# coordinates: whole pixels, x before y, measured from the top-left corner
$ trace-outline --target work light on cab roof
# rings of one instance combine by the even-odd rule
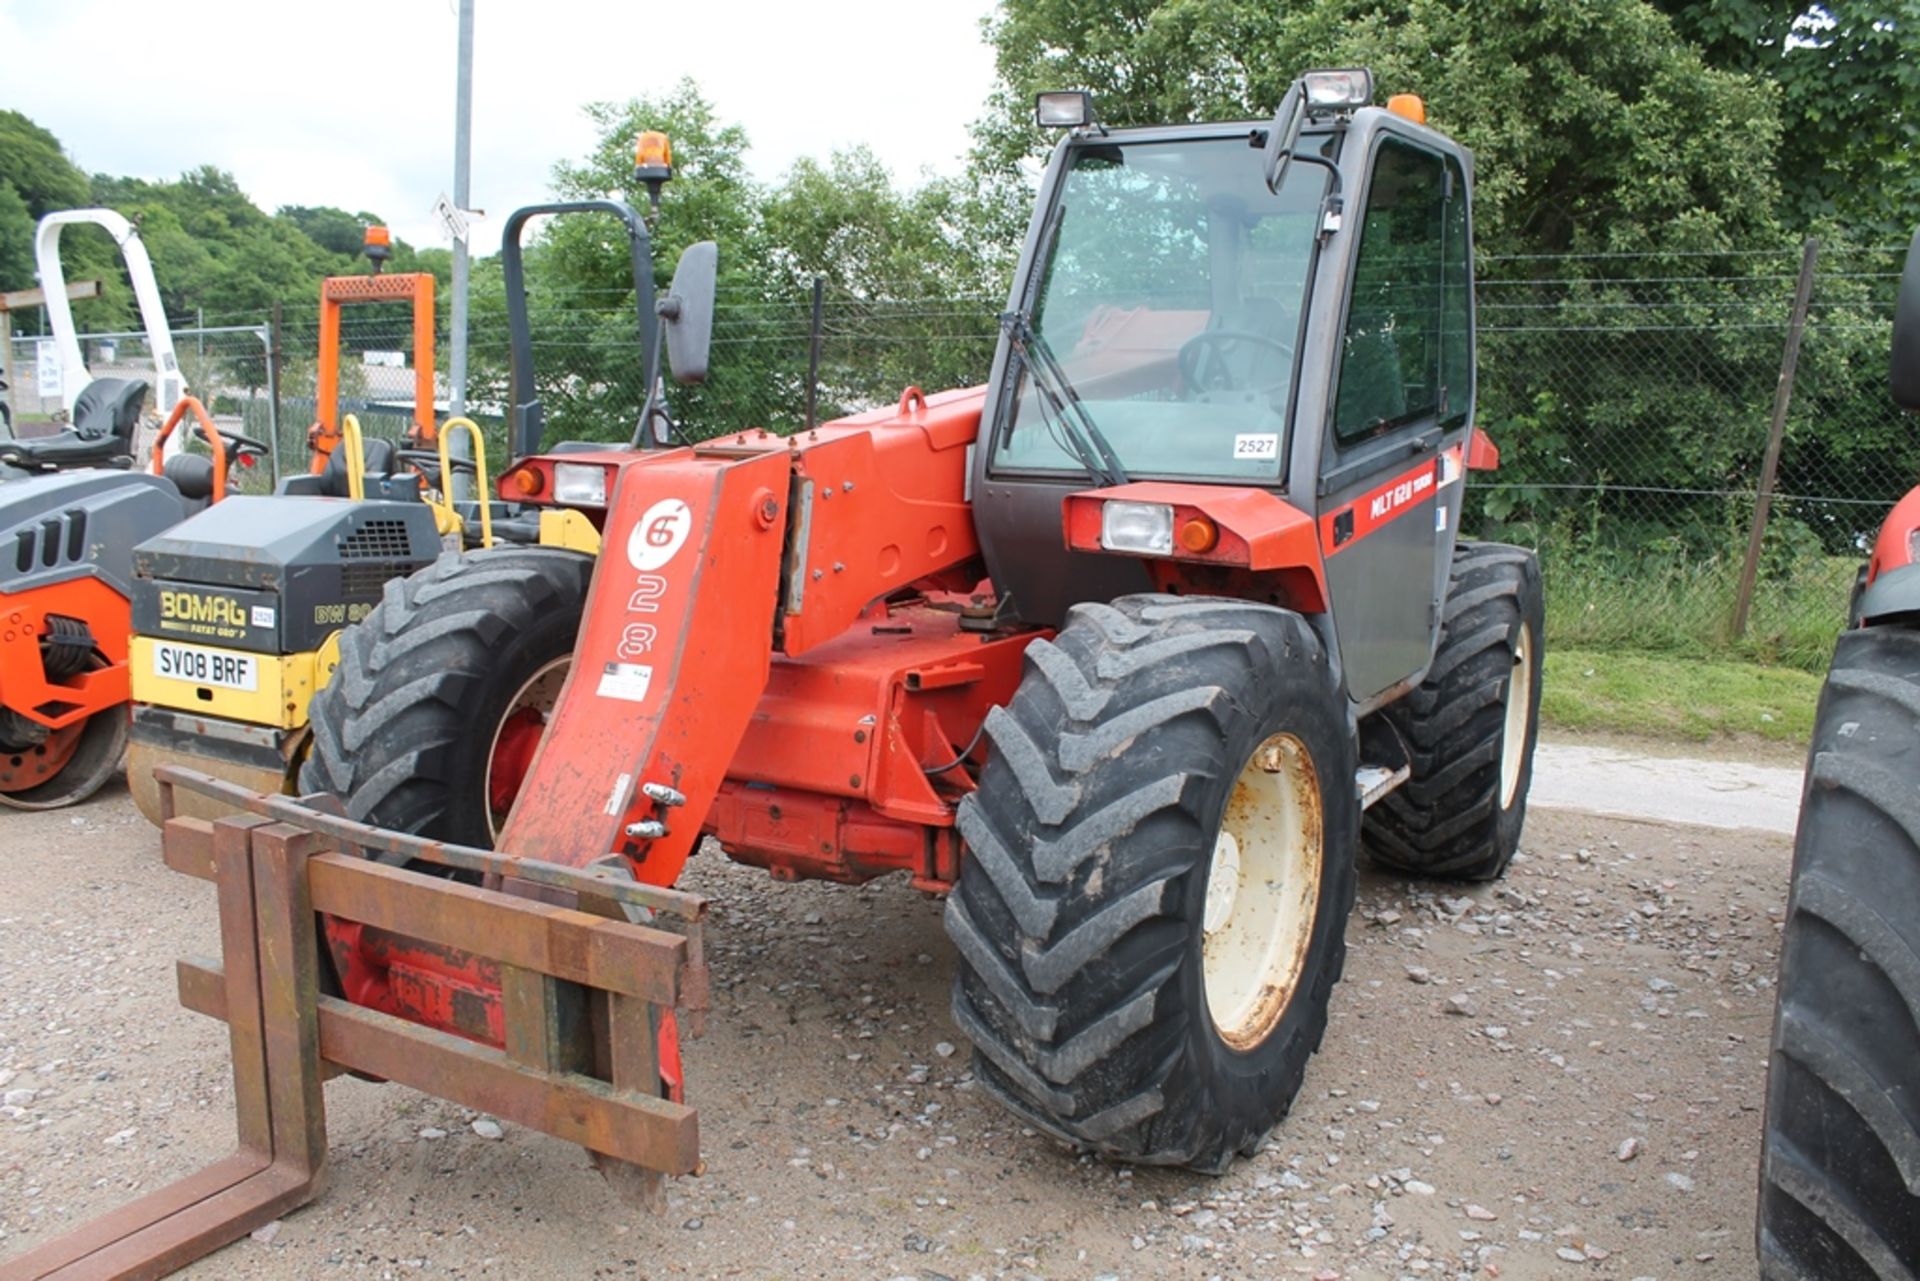
[[[1305,71],[1301,77],[1308,112],[1316,115],[1337,111],[1347,111],[1370,104],[1373,94],[1373,75],[1367,67],[1318,69]]]
[[[1038,93],[1035,100],[1035,116],[1037,125],[1044,128],[1081,128],[1093,124],[1094,118],[1090,92],[1082,90],[1067,91],[1050,91]]]

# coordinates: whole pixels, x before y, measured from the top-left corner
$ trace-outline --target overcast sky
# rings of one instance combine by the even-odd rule
[[[399,235],[421,245],[446,244],[428,211],[436,195],[452,188],[456,0],[0,0],[0,106],[19,110],[57,135],[83,170],[167,180],[203,163],[230,171],[259,206],[325,205],[382,212]],[[472,204],[492,216],[473,233],[477,251],[497,246],[500,215],[547,196],[553,161],[583,155],[593,139],[581,103],[664,92],[683,77],[693,77],[723,119],[746,127],[755,176],[774,180],[797,158],[865,143],[905,182],[922,172],[956,173],[992,81],[992,57],[978,30],[992,0],[666,0],[476,0]]]

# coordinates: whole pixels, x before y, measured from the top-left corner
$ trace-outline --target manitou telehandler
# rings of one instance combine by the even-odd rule
[[[1920,786],[1920,487],[1890,509],[1860,579],[1819,700],[1795,844],[1769,1067],[1758,1219],[1760,1272],[1771,1281],[1911,1281],[1920,1274]],[[1901,279],[1892,339],[1891,389],[1900,408],[1920,412],[1920,234],[1915,234]]]
[[[450,556],[387,588],[379,607],[341,635],[339,669],[311,706],[315,739],[298,802],[164,769],[163,792],[217,795],[250,815],[166,824],[167,861],[219,884],[226,966],[182,965],[182,1000],[230,1020],[243,1122],[240,1189],[218,1207],[157,1199],[127,1217],[201,1251],[311,1196],[324,1150],[320,1076],[344,1069],[409,1083],[586,1145],[643,1190],[700,1164],[676,1037],[705,1007],[699,899],[671,888],[701,841],[781,877],[858,881],[896,871],[940,893],[958,958],[953,1007],[983,1087],[1038,1129],[1116,1159],[1221,1170],[1285,1116],[1325,1027],[1363,843],[1381,863],[1417,874],[1490,879],[1512,859],[1524,814],[1540,688],[1542,600],[1531,553],[1457,540],[1465,473],[1498,460],[1475,426],[1470,157],[1403,95],[1376,109],[1364,69],[1307,73],[1268,122],[1106,129],[1083,94],[1042,95],[1038,119],[1066,130],[1045,171],[986,387],[922,396],[786,437],[748,429],[697,444],[525,457],[500,478],[501,494],[581,518],[580,550],[524,546]],[[666,341],[699,348],[704,321],[683,314]]]

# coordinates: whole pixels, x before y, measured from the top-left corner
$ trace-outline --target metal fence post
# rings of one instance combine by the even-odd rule
[[[1737,639],[1746,634],[1759,563],[1767,527],[1787,414],[1789,409],[1820,243],[1811,237],[1805,241],[1778,381],[1746,554],[1738,587],[1731,626],[1732,637]]]
[[[823,331],[824,278],[817,276],[813,279],[809,334],[807,383],[805,390],[804,429],[811,430],[816,424],[818,377]]]
[[[283,310],[281,302],[276,301],[272,304],[269,321],[268,368],[269,419],[273,429],[275,454],[273,461],[277,483],[279,476],[279,448],[280,394],[283,342]]]

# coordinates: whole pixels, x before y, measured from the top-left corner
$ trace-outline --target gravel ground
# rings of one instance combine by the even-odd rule
[[[1327,1040],[1292,1114],[1261,1153],[1220,1178],[1106,1166],[1025,1131],[972,1086],[966,1045],[946,1020],[951,961],[935,903],[894,880],[862,888],[780,885],[714,856],[695,860],[689,886],[712,897],[715,1004],[709,1035],[689,1048],[690,1099],[701,1108],[706,1176],[675,1182],[664,1219],[625,1211],[574,1147],[406,1090],[344,1079],[329,1084],[330,1186],[318,1202],[190,1269],[188,1277],[757,1277],[1368,1278],[1432,1277],[1748,1278],[1770,987],[1790,849],[1787,837],[1535,811],[1513,871],[1501,885],[1462,891],[1365,874]],[[216,947],[211,888],[163,869],[155,836],[117,789],[72,812],[0,815],[0,1260],[225,1153],[232,1133],[223,1029],[174,1004],[171,960]]]

